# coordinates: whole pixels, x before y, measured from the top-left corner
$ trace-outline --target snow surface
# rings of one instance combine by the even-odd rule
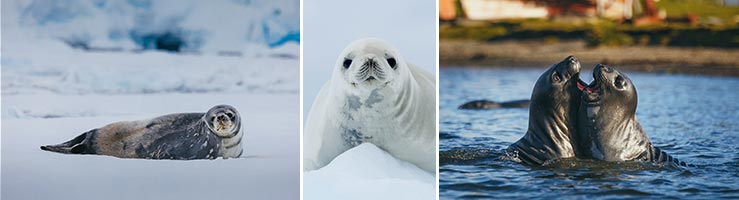
[[[41,112],[45,110],[71,110],[75,108],[95,111],[90,116],[46,118],[27,117],[2,119],[2,186],[1,199],[299,199],[299,193],[299,110],[298,95],[293,94],[213,94],[60,95],[3,95],[3,110],[18,107]],[[240,159],[183,161],[124,159],[104,156],[58,154],[40,150],[38,146],[58,143],[68,140],[85,131],[117,121],[145,119],[168,113],[185,112],[204,112],[212,106],[221,103],[234,105],[242,114],[244,137],[244,155]]]
[[[313,199],[435,199],[435,179],[434,175],[425,171],[410,163],[395,158],[371,143],[364,143],[343,153],[334,159],[329,165],[317,170],[304,172],[304,199],[308,200]]]
[[[299,44],[290,42],[272,47],[265,37],[244,35],[248,30],[240,31],[233,36],[222,36],[217,33],[231,33],[229,28],[242,29],[269,23],[275,31],[289,20],[258,18],[246,19],[247,15],[259,16],[265,6],[283,6],[280,1],[210,1],[201,6],[195,1],[94,1],[2,1],[1,95],[0,161],[0,199],[299,199],[299,150]],[[113,122],[145,119],[171,113],[204,112],[217,104],[229,104],[238,109],[242,116],[244,155],[240,159],[184,161],[126,159],[104,156],[58,154],[40,150],[38,146],[64,142],[84,132]],[[109,37],[116,27],[129,31],[142,31],[136,23],[126,24],[141,13],[149,13],[152,22],[163,21],[179,13],[191,17],[177,18],[177,27],[209,32],[199,37],[204,41],[195,53],[175,54],[158,51],[131,51],[130,39]],[[86,35],[92,45],[103,47],[122,47],[124,51],[106,52],[85,51],[72,48],[61,40],[70,35]],[[222,19],[234,11],[244,15],[239,27],[220,27],[236,22]],[[229,56],[219,55],[218,51],[240,50],[241,54]],[[225,13],[211,11],[213,15],[206,15],[210,9],[222,9]],[[167,23],[162,22],[148,27],[166,27]],[[121,12],[113,12],[111,8],[122,8]],[[282,14],[288,15],[286,8]]]

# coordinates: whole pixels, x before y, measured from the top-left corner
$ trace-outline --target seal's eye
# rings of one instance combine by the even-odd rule
[[[554,71],[552,74],[552,78],[551,76],[553,82],[560,82],[561,80],[561,79],[558,72]]]
[[[394,69],[398,66],[395,64],[397,64],[395,59],[393,58],[388,58],[387,61],[390,66]]]
[[[625,80],[622,76],[618,75],[614,81],[614,86],[619,89],[624,89],[627,84]]]
[[[343,66],[346,70],[347,69],[351,66],[352,60],[350,59],[345,59],[343,62]]]
[[[226,113],[226,115],[230,118],[228,119],[233,119],[234,118],[234,114],[229,112]]]

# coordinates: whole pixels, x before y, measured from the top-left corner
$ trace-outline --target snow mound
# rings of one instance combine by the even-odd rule
[[[407,162],[398,159],[374,145],[369,143],[364,143],[343,153],[334,159],[329,165],[317,170],[304,173],[304,196],[305,200],[318,199],[435,199],[435,176]]]

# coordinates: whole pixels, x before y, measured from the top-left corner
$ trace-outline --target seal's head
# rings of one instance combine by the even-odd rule
[[[564,122],[564,120],[571,120],[578,109],[579,103],[578,99],[582,90],[586,84],[579,78],[581,67],[579,60],[573,56],[568,56],[567,58],[552,66],[544,73],[540,76],[535,85],[532,93],[530,111],[538,113],[530,116],[540,116],[545,113],[545,116],[555,116]],[[538,121],[543,119],[532,119]]]
[[[600,113],[609,113],[602,116],[610,119],[601,119],[609,122],[613,120],[620,121],[631,118],[635,113],[637,105],[637,95],[636,90],[630,79],[625,75],[614,68],[600,64],[595,67],[593,74],[594,80],[583,90],[582,101],[583,105],[586,109],[587,118],[595,118]]]
[[[636,119],[637,95],[635,87],[629,78],[614,68],[599,64],[593,71],[593,81],[583,91],[580,111],[579,132],[585,137],[582,142],[584,154],[597,160],[618,161],[631,160],[641,155],[647,149],[644,144],[650,143]]]
[[[404,61],[391,46],[381,40],[373,38],[366,38],[357,40],[351,43],[346,47],[336,61],[335,77],[337,74],[352,88],[357,88],[376,89],[381,88],[398,81],[398,76],[408,72],[407,66]]]
[[[217,105],[212,108],[205,114],[204,119],[209,129],[214,132],[217,136],[222,137],[231,137],[235,136],[238,132],[240,128],[240,115],[234,107],[227,105]]]

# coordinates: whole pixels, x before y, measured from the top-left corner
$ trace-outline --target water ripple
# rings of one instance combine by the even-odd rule
[[[631,163],[607,163],[583,160],[561,160],[542,167],[531,167],[500,158],[508,145],[522,137],[527,128],[528,120],[528,109],[502,109],[481,111],[457,110],[457,106],[471,100],[486,99],[497,101],[528,99],[534,83],[543,70],[489,69],[467,68],[441,68],[440,73],[440,193],[441,199],[477,198],[490,199],[526,198],[561,198],[565,197],[584,198],[598,197],[621,198],[700,198],[707,199],[739,197],[739,146],[739,111],[738,94],[739,82],[738,78],[676,75],[663,75],[626,72],[635,84],[639,93],[637,117],[654,144],[682,161],[689,163],[690,167],[681,167]],[[590,82],[590,77],[582,76],[583,80]]]

